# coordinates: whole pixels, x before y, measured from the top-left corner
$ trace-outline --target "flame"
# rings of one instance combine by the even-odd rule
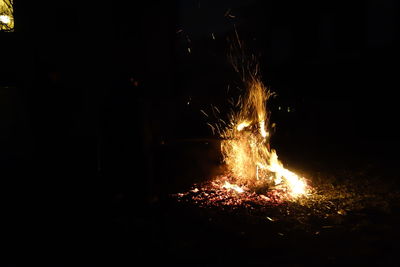
[[[245,190],[241,187],[237,185],[229,183],[228,181],[225,181],[224,185],[222,185],[222,189],[223,188],[230,190],[233,190],[239,193],[243,193],[244,191]]]
[[[238,131],[240,131],[244,129],[244,128],[249,126],[250,125],[250,121],[244,121],[240,123],[239,123],[236,128],[237,128]]]
[[[230,123],[220,134],[223,139],[221,145],[221,149],[224,161],[233,177],[235,183],[248,186],[256,186],[262,184],[268,184],[269,187],[278,187],[285,190],[291,197],[295,198],[307,194],[307,185],[306,180],[293,172],[285,168],[278,158],[276,151],[270,148],[269,143],[269,113],[266,106],[267,101],[273,94],[270,90],[266,88],[257,75],[250,75],[245,83],[246,89],[246,93],[244,97],[239,100],[239,111],[230,113]],[[236,185],[225,182],[222,188],[232,189],[238,192],[243,192],[242,188]]]

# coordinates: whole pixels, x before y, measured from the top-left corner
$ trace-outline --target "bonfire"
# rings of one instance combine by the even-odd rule
[[[270,121],[270,112],[267,107],[268,101],[275,94],[264,85],[260,76],[259,65],[254,56],[246,57],[239,39],[237,39],[238,49],[234,46],[230,51],[240,51],[240,53],[233,54],[229,57],[234,69],[240,76],[243,85],[242,94],[235,101],[231,101],[232,107],[227,122],[217,117],[218,123],[213,124],[209,123],[212,130],[221,140],[221,152],[226,170],[224,174],[216,177],[207,183],[196,187],[190,192],[197,193],[196,198],[207,198],[211,201],[211,196],[217,194],[217,199],[232,198],[234,193],[235,203],[241,203],[243,199],[251,198],[255,201],[292,201],[302,198],[306,198],[311,190],[306,179],[285,168],[279,159],[275,150],[270,148],[270,141],[272,125]],[[210,193],[200,194],[208,190]],[[177,196],[186,195],[182,193]]]

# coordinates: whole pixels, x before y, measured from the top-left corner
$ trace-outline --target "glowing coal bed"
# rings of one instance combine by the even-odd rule
[[[280,188],[269,190],[265,190],[265,193],[259,193],[244,186],[239,186],[233,183],[232,179],[228,176],[224,175],[225,176],[220,176],[213,180],[202,184],[195,184],[192,189],[184,193],[179,193],[174,195],[181,201],[190,199],[202,207],[221,206],[228,206],[232,208],[246,207],[250,208],[255,205],[273,205],[282,204],[286,200],[291,198],[288,192],[284,188]]]
[[[283,188],[265,188],[251,189],[244,186],[240,187],[232,183],[232,179],[228,176],[224,175],[219,176],[212,180],[202,183],[195,184],[188,191],[171,195],[178,203],[191,207],[213,212],[219,212],[241,216],[241,215],[252,216],[268,221],[295,221],[304,227],[318,234],[320,229],[327,229],[340,226],[345,222],[360,217],[367,216],[371,212],[381,214],[388,214],[393,209],[400,198],[399,190],[390,190],[396,188],[389,183],[382,184],[380,179],[373,179],[358,174],[343,173],[334,175],[320,174],[310,175],[310,185],[307,190],[307,194],[297,197],[293,197]]]
[[[310,186],[308,194],[297,198],[288,197],[287,192],[274,188],[254,190],[244,187],[243,191],[235,186],[230,176],[218,176],[205,182],[195,184],[186,190],[170,195],[167,216],[168,227],[171,240],[171,255],[177,259],[181,259],[185,253],[185,260],[201,259],[224,262],[287,264],[320,264],[333,263],[337,264],[360,263],[364,264],[384,262],[390,262],[397,259],[398,240],[400,233],[398,226],[400,222],[400,183],[390,170],[382,171],[381,167],[354,166],[353,170],[333,169],[307,172],[307,180]],[[303,168],[299,173],[305,173]]]

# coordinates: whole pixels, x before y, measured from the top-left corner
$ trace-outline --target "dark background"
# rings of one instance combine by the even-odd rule
[[[232,89],[229,96],[226,87],[235,88],[238,78],[227,61],[228,39],[234,37],[234,26],[249,51],[258,56],[264,81],[278,96],[271,101],[272,121],[278,124],[271,143],[283,160],[296,167],[320,169],[359,166],[372,163],[383,168],[396,167],[399,146],[397,129],[398,117],[399,4],[393,0],[342,1],[188,1],[128,1],[88,2],[54,1],[49,3],[33,1],[15,1],[15,33],[0,33],[1,52],[0,93],[0,151],[2,227],[2,241],[13,260],[23,251],[33,257],[69,260],[80,254],[93,261],[104,258],[152,259],[169,245],[162,237],[169,231],[161,226],[149,226],[147,219],[163,209],[163,200],[169,194],[186,188],[195,181],[209,177],[219,162],[217,137],[213,137],[201,109],[209,113],[211,104],[227,110],[227,96],[238,97]]]

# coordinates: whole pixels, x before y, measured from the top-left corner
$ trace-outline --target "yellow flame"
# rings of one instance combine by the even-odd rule
[[[222,185],[222,188],[228,189],[229,190],[230,189],[235,191],[239,193],[243,193],[244,191],[244,189],[237,185],[229,183],[230,182],[225,181],[224,185]]]
[[[264,138],[268,136],[269,134],[265,129],[265,125],[264,121],[260,121],[259,123],[260,129],[260,133]]]
[[[249,126],[250,125],[250,121],[244,121],[240,123],[239,123],[236,128],[237,128],[238,131],[240,131]]]
[[[282,163],[278,159],[278,157],[274,149],[271,152],[270,162],[267,169],[275,174],[275,185],[281,184],[284,180],[288,185],[289,193],[294,197],[298,196],[306,193],[306,189],[307,185],[304,179],[302,179],[294,173],[284,168]]]

